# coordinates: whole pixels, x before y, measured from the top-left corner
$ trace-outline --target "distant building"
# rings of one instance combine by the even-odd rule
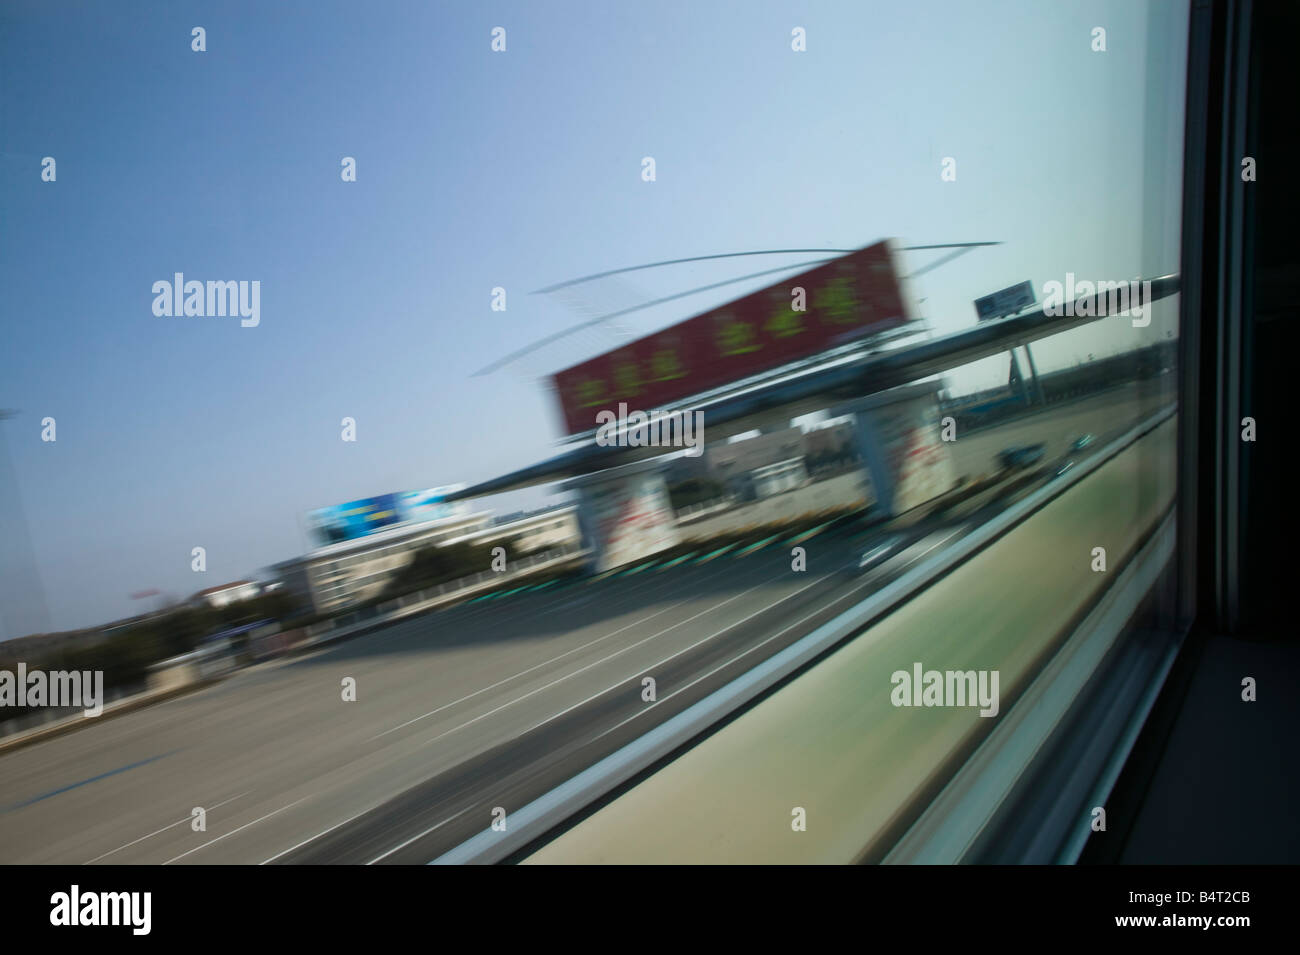
[[[241,580],[204,589],[193,595],[188,602],[193,605],[219,609],[240,601],[251,599],[262,594],[261,585],[253,581]]]
[[[804,455],[803,431],[796,427],[789,427],[768,432],[744,440],[712,445],[707,448],[704,455],[710,475],[726,484],[737,497],[745,498],[744,489],[752,484],[751,471]]]
[[[826,454],[856,456],[855,432],[852,425],[842,422],[805,433],[803,437],[804,452],[809,455]]]
[[[780,493],[800,487],[808,481],[804,458],[801,456],[754,469],[750,474],[754,496],[759,499],[773,496]]]
[[[318,614],[339,612],[383,594],[396,576],[412,562],[420,549],[460,543],[504,546],[511,557],[550,546],[575,542],[580,538],[574,508],[568,505],[503,523],[493,523],[490,512],[470,513],[378,531],[356,539],[330,544],[269,568],[287,591]],[[466,568],[467,575],[486,568]]]
[[[858,454],[853,428],[849,424],[839,423],[806,433],[796,426],[767,432],[743,440],[709,445],[699,458],[680,457],[669,464],[666,477],[670,485],[693,479],[708,479],[723,485],[728,495],[738,501],[751,501],[800,486],[809,480],[810,475],[819,474],[831,467],[840,471],[857,466]]]

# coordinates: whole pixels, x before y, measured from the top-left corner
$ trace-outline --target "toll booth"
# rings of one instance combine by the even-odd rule
[[[940,382],[922,382],[851,401],[831,409],[833,415],[853,414],[857,445],[871,479],[877,506],[887,516],[895,516],[936,498],[952,489],[956,482],[956,472],[947,443],[941,440],[939,398]]]
[[[668,462],[667,457],[657,457],[571,479],[562,485],[562,489],[578,491],[578,519],[584,545],[590,552],[589,571],[597,574],[647,558],[655,553],[677,546],[680,542],[675,515],[670,503],[664,472]]]

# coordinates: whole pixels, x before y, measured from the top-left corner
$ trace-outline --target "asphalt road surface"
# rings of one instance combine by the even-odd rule
[[[0,762],[0,858],[7,863],[257,863],[271,861],[422,862],[485,826],[497,805],[510,812],[852,604],[880,581],[856,575],[857,545],[846,535],[806,540],[807,571],[792,571],[789,549],[772,546],[736,559],[726,556],[463,607],[413,619],[309,656],[245,670],[214,686],[8,754]],[[643,700],[644,677],[655,678],[655,703]],[[356,680],[356,702],[343,701],[343,681]],[[194,831],[193,809],[204,809],[206,831]]]
[[[475,604],[409,619],[325,650],[244,670],[210,687],[0,756],[0,863],[145,864],[306,862],[424,863],[489,825],[497,808],[507,815],[843,611],[974,525],[983,515],[969,515],[962,524],[921,526],[913,544],[865,576],[856,569],[865,540],[842,529],[805,540],[807,569],[794,571],[786,538],[740,557],[732,553]],[[1107,435],[1132,422],[1141,409],[1132,389],[972,435],[955,450],[974,459],[1011,443],[1047,440],[1064,446],[1082,430]],[[344,683],[355,680],[356,701],[344,701]],[[646,677],[655,680],[655,701],[644,699]]]

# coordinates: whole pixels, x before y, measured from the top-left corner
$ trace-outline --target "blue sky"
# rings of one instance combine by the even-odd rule
[[[43,619],[59,630],[138,612],[128,594],[150,587],[181,597],[303,552],[300,516],[310,508],[389,491],[484,479],[550,455],[562,431],[542,375],[773,281],[762,279],[631,315],[617,329],[586,334],[487,378],[470,374],[510,350],[581,319],[581,308],[528,291],[589,272],[664,258],[761,248],[863,246],[887,236],[912,244],[998,239],[1006,245],[970,254],[919,279],[923,314],[941,334],[973,323],[972,298],[1024,279],[1119,278],[1177,270],[1176,205],[1162,241],[1150,243],[1153,184],[1177,198],[1165,155],[1144,154],[1144,115],[1180,124],[1184,8],[1166,3],[1169,88],[1149,102],[1148,13],[1141,3],[480,3],[71,4],[57,1],[0,7],[0,284],[3,288],[0,407],[22,410],[2,426],[11,466],[0,515],[7,523],[6,561],[22,560],[17,515],[25,518],[40,588],[3,588],[9,631]],[[188,279],[261,281],[261,325],[249,329],[230,318],[156,318],[151,284],[180,270]],[[583,292],[586,308],[619,307],[783,262],[748,259],[647,272]],[[1035,347],[1041,369],[1151,341],[1171,327],[1159,309],[1152,328],[1138,333],[1115,321]],[[1005,359],[960,371],[957,390],[986,386],[1005,373]],[[208,573],[190,572],[191,547],[207,548]],[[340,181],[341,157],[357,158],[357,183]],[[342,417],[357,419],[358,442],[340,441]],[[1090,50],[1092,27],[1107,28],[1107,53]],[[57,443],[40,441],[42,417],[57,419]],[[507,28],[507,52],[490,51],[492,27]],[[808,52],[791,52],[792,27],[806,28]],[[507,312],[490,310],[492,287],[507,288]],[[57,159],[57,182],[41,182],[42,157]],[[191,27],[206,28],[207,52],[191,51]],[[656,158],[657,182],[641,181],[641,157]],[[940,181],[943,157],[957,159],[957,181]],[[905,260],[914,269],[937,255],[919,252]]]

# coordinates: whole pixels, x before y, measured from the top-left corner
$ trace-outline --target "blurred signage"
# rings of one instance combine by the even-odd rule
[[[442,519],[468,513],[469,502],[447,503],[443,500],[447,494],[464,489],[465,483],[428,489],[403,492],[399,496],[398,506],[404,522],[419,522]]]
[[[596,414],[626,401],[631,409],[647,411],[784,365],[858,338],[896,328],[914,319],[898,278],[892,244],[885,241],[844,256],[553,375],[567,434],[577,434],[597,428]],[[795,310],[796,288],[802,288],[803,310]]]
[[[974,302],[979,322],[996,319],[1014,314],[1035,303],[1036,297],[1032,282],[1026,280],[1025,282],[1000,290],[978,299]]]
[[[399,525],[419,523],[457,516],[467,512],[468,505],[463,503],[447,503],[443,500],[448,493],[465,488],[463,484],[387,494],[317,509],[310,511],[307,516],[310,534],[316,544],[323,545],[362,538],[377,531]]]

